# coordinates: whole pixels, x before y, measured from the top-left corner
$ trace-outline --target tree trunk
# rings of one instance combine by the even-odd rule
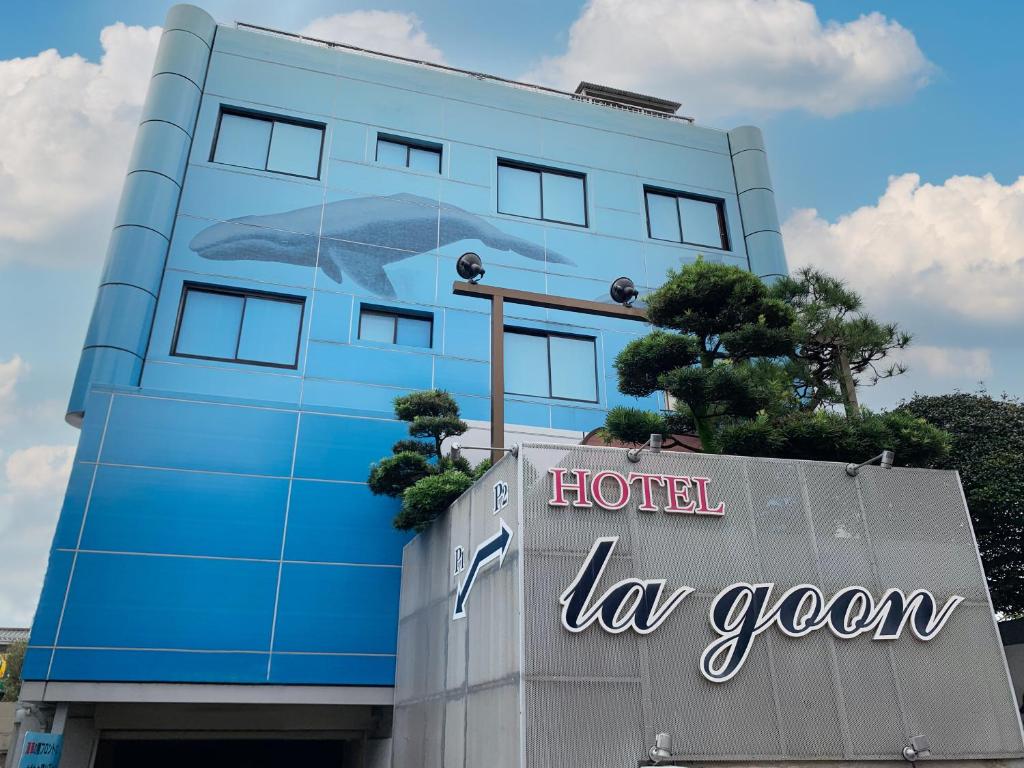
[[[849,355],[841,344],[838,348],[838,369],[836,373],[846,412],[848,418],[860,417],[860,411],[855,382],[850,368]]]
[[[712,454],[719,452],[715,441],[715,436],[711,426],[710,421],[707,416],[696,416],[694,413],[694,421],[698,435],[701,441],[702,452]]]

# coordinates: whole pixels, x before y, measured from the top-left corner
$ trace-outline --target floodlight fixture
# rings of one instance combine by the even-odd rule
[[[855,464],[851,463],[846,466],[845,470],[848,475],[856,478],[861,468],[877,461],[880,467],[887,469],[893,467],[895,455],[893,451],[885,449],[878,455],[859,464]]]
[[[651,433],[648,440],[641,446],[627,451],[627,458],[630,462],[635,463],[639,462],[641,455],[645,448],[652,453],[660,453],[663,445],[663,436],[659,433]]]
[[[473,252],[467,252],[461,255],[457,262],[456,267],[458,275],[472,284],[478,283],[485,273],[480,256]]]
[[[640,294],[633,281],[629,277],[623,276],[614,280],[610,287],[610,296],[614,302],[630,307]]]

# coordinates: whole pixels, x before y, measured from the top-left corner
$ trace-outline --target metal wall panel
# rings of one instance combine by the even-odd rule
[[[525,646],[524,659],[526,766],[636,765],[660,731],[672,733],[675,752],[685,759],[897,759],[913,735],[926,734],[935,758],[1019,757],[1024,746],[969,521],[955,473],[866,467],[856,479],[846,476],[842,465],[667,453],[643,455],[640,464],[627,463],[624,450],[579,447],[528,446],[523,449]],[[828,599],[841,588],[860,584],[877,599],[889,588],[931,590],[940,606],[951,594],[965,597],[938,636],[926,643],[913,638],[908,629],[895,641],[874,641],[868,634],[842,641],[825,629],[794,639],[772,627],[755,638],[744,667],[727,683],[711,683],[699,673],[699,654],[717,636],[707,618],[712,599],[722,589],[738,581],[775,583],[771,604],[790,586],[816,584]],[[611,564],[598,585],[598,594],[622,577],[665,578],[668,590],[685,584],[695,589],[659,629],[644,637],[630,630],[614,636],[593,625],[576,634],[561,627],[558,597],[575,576],[596,538],[619,536]],[[621,511],[550,507],[549,467],[710,477],[713,501],[727,504],[723,517],[637,512],[637,496]]]

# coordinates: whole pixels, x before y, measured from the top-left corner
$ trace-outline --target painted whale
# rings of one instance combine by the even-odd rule
[[[485,219],[456,206],[441,203],[439,224],[437,202],[407,192],[383,197],[361,197],[274,214],[246,216],[215,224],[199,232],[190,242],[190,248],[204,258],[215,260],[247,260],[277,262],[307,267],[319,266],[328,277],[340,284],[345,274],[364,288],[378,295],[393,298],[395,289],[383,268],[388,264],[404,260],[462,240],[477,240],[495,250],[513,252],[535,261],[574,265],[572,260],[521,238],[506,234]],[[318,258],[316,237],[296,233],[321,232]]]

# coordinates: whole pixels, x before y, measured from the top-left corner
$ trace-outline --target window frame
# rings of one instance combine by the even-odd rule
[[[322,173],[324,142],[326,138],[326,124],[324,123],[243,108],[228,106],[222,104],[218,115],[209,157],[209,162],[236,168],[241,168],[303,179],[319,180]],[[216,151],[220,137],[222,121],[225,114],[244,118],[260,120],[271,123],[271,132],[267,147],[263,168],[254,168],[250,166],[234,164],[215,160]],[[274,125],[278,122],[308,128],[320,130],[320,144],[317,159],[317,168],[315,176],[272,170],[267,168],[274,136]]]
[[[410,149],[418,149],[430,151],[437,153],[438,166],[437,175],[442,175],[443,169],[444,146],[442,144],[390,134],[378,132],[375,145],[374,162],[393,168],[403,167],[407,170],[418,172],[410,166]],[[381,141],[404,146],[406,150],[405,166],[391,166],[379,160],[379,145]]]
[[[536,397],[567,402],[590,403],[600,404],[601,398],[599,367],[597,349],[597,338],[593,336],[560,332],[548,331],[532,328],[504,325],[503,334],[514,333],[545,338],[547,353],[547,367],[548,395],[544,396],[510,391],[506,388],[504,394],[525,397]],[[557,337],[591,342],[594,350],[594,369],[595,399],[587,399],[564,397],[552,394],[551,353],[550,337]],[[504,356],[505,343],[502,347]],[[502,362],[504,367],[506,357]]]
[[[388,343],[361,338],[364,314],[383,315],[396,319],[393,328],[391,346],[397,346],[409,349],[425,349],[432,350],[434,345],[434,316],[433,312],[401,309],[378,305],[360,303],[356,341],[372,344],[388,344]],[[397,318],[403,318],[424,321],[429,324],[429,344],[424,346],[401,344],[397,341],[398,331]]]
[[[540,207],[540,217],[535,217],[512,213],[501,210],[500,182],[496,177],[496,208],[498,214],[536,221],[542,221],[576,227],[589,228],[588,186],[586,173],[536,164],[499,157],[497,161],[497,174],[500,174],[500,167],[507,167],[520,170],[536,172],[538,176]],[[583,223],[570,222],[559,219],[545,218],[544,211],[543,173],[552,174],[581,180],[583,191],[583,207],[584,219]]]
[[[203,360],[244,364],[291,370],[297,370],[298,366],[304,322],[306,303],[306,297],[195,282],[185,281],[182,285],[182,289],[170,351],[171,356]],[[243,298],[243,304],[235,346],[236,356],[231,358],[196,354],[178,351],[178,345],[189,291],[193,291]],[[277,363],[237,357],[241,341],[248,297],[300,305],[300,311],[294,359],[293,364]]]
[[[732,252],[732,246],[726,213],[725,199],[708,195],[686,192],[648,185],[644,185],[643,189],[644,199],[644,205],[648,239],[660,242],[676,243],[699,248],[711,248],[717,251]],[[715,204],[717,211],[719,228],[722,245],[718,246],[692,242],[685,239],[685,231],[678,203],[679,198]],[[654,237],[652,231],[648,194],[653,194],[672,197],[676,199],[676,212],[680,235],[680,240],[672,240]]]

